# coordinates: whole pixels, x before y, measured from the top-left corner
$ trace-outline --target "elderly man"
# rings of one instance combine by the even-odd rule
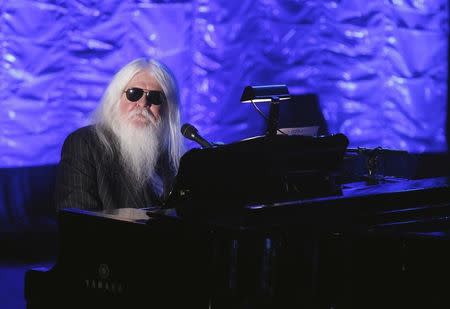
[[[94,114],[94,124],[77,130],[68,136],[64,143],[58,172],[55,196],[56,208],[79,208],[93,210],[104,210],[120,208],[141,208],[160,205],[170,191],[178,166],[182,151],[182,141],[179,132],[180,125],[179,116],[179,97],[175,79],[166,66],[156,60],[138,59],[128,64],[117,73],[107,88],[100,105]]]

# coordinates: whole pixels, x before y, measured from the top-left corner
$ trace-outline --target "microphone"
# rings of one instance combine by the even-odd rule
[[[188,123],[186,123],[182,125],[181,130],[182,135],[186,138],[196,142],[203,148],[213,148],[212,144],[198,134],[198,130],[192,125]]]

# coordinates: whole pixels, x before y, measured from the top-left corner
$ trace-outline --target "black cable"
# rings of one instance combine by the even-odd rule
[[[257,106],[252,99],[251,102],[254,107],[265,120],[267,125],[271,124],[270,123],[270,121],[266,115],[264,115],[264,114]],[[284,132],[278,128],[277,127],[277,131],[285,135],[289,135],[288,134]]]

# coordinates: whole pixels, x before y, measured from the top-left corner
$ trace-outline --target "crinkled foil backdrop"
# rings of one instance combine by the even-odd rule
[[[264,124],[251,105],[238,103],[245,85],[286,83],[292,93],[317,92],[330,132],[343,132],[349,137],[352,146],[373,147],[379,146],[416,152],[446,150],[445,129],[447,98],[448,5],[446,0],[388,0],[306,1],[256,0],[223,1],[215,0],[169,1],[132,1],[56,0],[50,1],[0,0],[0,40],[1,44],[0,97],[0,166],[22,166],[58,163],[61,144],[68,133],[89,123],[89,115],[98,103],[106,85],[116,70],[134,58],[142,56],[156,57],[167,63],[175,72],[182,90],[182,120],[196,125],[204,136],[213,141],[230,142],[261,133]]]

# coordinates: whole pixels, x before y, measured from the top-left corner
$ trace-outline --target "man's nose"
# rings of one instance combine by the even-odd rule
[[[144,108],[145,106],[146,108],[146,98],[145,96],[141,96],[143,97],[139,99],[137,103],[138,105]]]

